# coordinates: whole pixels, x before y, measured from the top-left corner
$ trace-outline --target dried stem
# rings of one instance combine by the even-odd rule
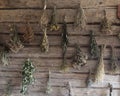
[[[91,87],[91,86],[93,83],[92,74],[90,69],[88,77],[86,81],[86,83],[87,87]]]
[[[104,68],[104,62],[103,57],[104,51],[106,46],[104,45],[105,44],[101,45],[101,51],[98,65],[97,66],[97,67],[95,75],[95,82],[99,82],[103,81],[105,73]]]
[[[109,96],[112,96],[113,87],[109,82],[109,86],[110,90],[109,88],[110,92],[109,90]]]
[[[70,81],[69,80],[68,85],[69,95],[67,96],[73,96],[72,90],[72,86]]]

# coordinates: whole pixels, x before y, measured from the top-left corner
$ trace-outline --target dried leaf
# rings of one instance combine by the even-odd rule
[[[8,45],[10,49],[13,53],[16,53],[24,47],[21,42],[18,35],[17,28],[15,25],[12,25],[10,30],[12,35],[11,36],[10,41],[9,39]]]
[[[26,60],[23,66],[22,73],[22,88],[20,92],[24,95],[26,94],[28,87],[28,85],[32,84],[32,82],[33,84],[35,80],[33,74],[35,71],[35,67],[33,65],[31,60],[29,59],[27,59],[27,62]]]
[[[100,55],[100,50],[97,43],[95,38],[94,33],[95,32],[91,31],[90,38],[90,53],[92,58],[98,58]]]
[[[84,66],[87,62],[88,57],[85,53],[81,51],[80,46],[77,44],[75,45],[76,51],[74,55],[73,62],[72,66],[73,64],[73,68],[80,70],[80,68]]]
[[[105,9],[104,12],[104,17],[101,22],[101,32],[105,34],[112,34],[113,33],[111,29],[113,28],[111,28],[112,24],[111,21],[108,20]]]
[[[55,31],[59,30],[59,27],[56,20],[56,6],[54,6],[53,12],[51,18],[50,24],[49,28],[50,26],[50,31]]]
[[[105,73],[104,66],[104,62],[103,57],[104,51],[106,46],[103,44],[102,46],[101,44],[101,49],[99,61],[97,67],[95,75],[95,82],[99,82],[103,81]]]
[[[49,43],[47,33],[46,34],[47,28],[44,29],[44,33],[41,43],[41,51],[44,52],[48,52],[49,50]]]
[[[86,16],[84,10],[81,5],[81,3],[79,3],[79,8],[78,6],[76,17],[75,16],[74,28],[76,28],[80,27],[81,29],[85,29],[86,25],[86,20],[87,22]]]
[[[31,43],[34,39],[34,33],[31,27],[29,22],[27,22],[26,27],[26,31],[23,36],[23,41],[29,43]]]

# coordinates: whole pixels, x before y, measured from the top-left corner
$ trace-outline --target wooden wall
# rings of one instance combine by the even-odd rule
[[[120,32],[120,20],[116,18],[117,6],[120,2],[120,0],[48,0],[48,13],[50,18],[51,13],[51,9],[52,9],[54,4],[56,4],[58,9],[57,14],[57,20],[61,27],[61,25],[63,21],[63,15],[66,14],[67,16],[67,24],[68,22],[67,28],[69,35],[70,44],[69,45],[67,55],[67,61],[70,66],[70,64],[72,60],[71,58],[75,49],[73,47],[74,43],[79,42],[83,51],[87,53],[89,56],[89,30],[91,29],[95,32],[96,38],[97,41],[99,45],[104,43],[108,45],[107,46],[104,56],[105,66],[105,70],[106,76],[105,74],[104,82],[97,84],[93,84],[91,88],[86,88],[86,86],[85,81],[88,75],[88,72],[90,68],[94,70],[97,63],[97,60],[91,59],[89,59],[87,65],[84,67],[79,71],[76,70],[72,68],[67,72],[62,74],[59,70],[62,62],[61,47],[61,30],[57,32],[48,32],[48,37],[50,44],[50,50],[48,54],[41,53],[40,50],[40,41],[42,34],[38,25],[38,22],[40,18],[41,14],[41,10],[43,6],[41,0],[0,0],[0,42],[3,42],[9,39],[9,29],[8,25],[13,23],[14,22],[18,27],[18,29],[21,34],[24,32],[25,20],[26,16],[30,16],[31,18],[30,22],[36,37],[33,43],[29,44],[25,44],[25,48],[22,50],[17,54],[10,53],[9,55],[10,59],[10,65],[6,67],[4,67],[1,63],[0,72],[0,96],[5,92],[6,85],[9,79],[13,80],[12,81],[12,85],[13,89],[12,92],[12,96],[22,96],[20,95],[21,81],[21,72],[22,66],[24,62],[28,57],[32,59],[34,64],[36,68],[35,76],[36,80],[35,84],[30,86],[29,88],[29,92],[28,96],[46,96],[46,94],[44,94],[46,88],[46,84],[49,68],[52,72],[51,77],[51,83],[50,83],[53,89],[51,96],[68,96],[68,90],[66,86],[67,82],[71,80],[73,96],[108,96],[109,91],[108,84],[110,82],[113,86],[113,96],[120,96],[120,74],[116,74],[112,75],[109,73],[110,55],[111,49],[110,51],[110,46],[111,44],[115,46],[115,48],[116,56],[120,58],[120,41],[116,36],[117,33]],[[87,30],[83,31],[77,30],[73,30],[72,23],[73,25],[76,10],[75,9],[79,1],[81,1],[83,6],[85,10],[85,13],[87,17]],[[106,36],[100,36],[100,29],[99,31],[100,25],[101,17],[103,17],[103,9],[105,9],[106,7],[107,14],[109,19],[113,21],[112,29],[114,34]]]

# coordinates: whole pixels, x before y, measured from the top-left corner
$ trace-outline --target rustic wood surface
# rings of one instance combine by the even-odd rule
[[[48,8],[47,6],[48,17],[50,18],[52,10],[54,3],[58,7],[57,14],[57,20],[59,24],[60,28],[62,28],[63,16],[66,15],[67,29],[69,36],[69,41],[70,41],[67,52],[67,61],[69,68],[69,70],[65,72],[61,72],[60,67],[62,63],[61,37],[62,29],[56,32],[52,32],[48,31],[47,33],[50,44],[50,51],[45,54],[40,52],[40,41],[43,33],[40,29],[38,22],[39,22],[43,6],[42,0],[0,0],[0,39],[1,37],[0,44],[0,49],[2,49],[2,44],[9,40],[10,36],[9,25],[14,23],[18,26],[19,35],[22,36],[25,31],[26,16],[30,19],[29,21],[33,31],[35,34],[35,39],[31,44],[24,43],[25,47],[17,54],[10,52],[9,57],[9,66],[3,66],[1,63],[0,72],[0,96],[4,95],[8,80],[12,80],[11,87],[12,85],[12,96],[21,96],[20,92],[21,86],[21,72],[24,62],[27,58],[31,58],[35,67],[36,67],[36,71],[34,75],[36,79],[35,84],[30,85],[28,93],[26,96],[46,96],[45,92],[46,88],[46,84],[49,70],[52,72],[50,82],[53,90],[50,96],[69,96],[67,84],[69,80],[72,86],[72,96],[109,96],[109,92],[108,83],[111,83],[113,86],[113,96],[120,96],[120,72],[115,74],[111,74],[110,69],[110,63],[111,51],[110,47],[112,44],[115,48],[115,54],[118,59],[118,63],[120,67],[120,41],[117,36],[120,31],[120,20],[116,17],[117,11],[117,5],[120,4],[120,0],[52,0],[48,0]],[[89,38],[90,30],[93,30],[95,33],[95,37],[99,45],[103,44],[107,45],[104,56],[105,70],[105,76],[104,81],[100,83],[96,83],[91,86],[91,88],[86,88],[86,79],[88,75],[89,69],[92,69],[92,76],[94,76],[95,70],[98,60],[90,58],[89,49]],[[80,44],[81,48],[89,57],[86,65],[80,70],[76,70],[71,67],[72,61],[72,57],[74,53],[74,44],[76,43]],[[74,18],[76,14],[76,9],[80,1],[82,5],[85,10],[85,13],[87,17],[87,23],[86,30],[73,29]],[[106,9],[108,18],[112,23],[112,30],[113,34],[105,35],[101,34],[100,29],[100,23],[103,16],[103,10]]]

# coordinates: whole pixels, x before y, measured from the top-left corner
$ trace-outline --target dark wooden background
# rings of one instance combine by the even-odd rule
[[[18,27],[19,32],[22,34],[24,31],[25,23],[26,16],[30,16],[30,23],[35,34],[35,41],[30,44],[25,44],[25,48],[23,49],[17,54],[9,53],[10,61],[9,66],[5,67],[1,64],[0,71],[0,96],[5,92],[6,85],[8,80],[12,79],[12,96],[20,96],[21,80],[21,72],[22,66],[27,58],[31,58],[36,69],[35,76],[36,80],[35,84],[29,87],[29,92],[28,96],[47,96],[44,94],[46,87],[46,83],[48,74],[48,70],[52,70],[51,79],[51,84],[53,91],[50,96],[68,96],[68,90],[66,86],[67,82],[70,81],[72,85],[73,96],[108,96],[109,92],[108,83],[111,83],[113,86],[113,96],[120,96],[120,74],[115,74],[111,75],[109,71],[110,57],[110,51],[111,53],[110,45],[115,45],[115,51],[116,55],[120,60],[120,40],[116,36],[120,30],[120,20],[116,17],[117,10],[117,6],[120,2],[120,0],[53,0],[48,0],[48,4],[47,11],[50,18],[52,10],[54,4],[56,4],[58,9],[57,14],[57,20],[60,26],[62,25],[64,13],[67,17],[66,21],[68,22],[67,29],[68,30],[70,43],[68,48],[67,57],[67,61],[70,66],[72,60],[71,58],[73,54],[74,50],[74,43],[79,42],[83,51],[89,55],[89,30],[93,30],[95,33],[97,42],[99,45],[103,43],[107,45],[104,56],[105,66],[105,73],[106,73],[105,77],[104,82],[97,84],[93,84],[91,88],[86,88],[85,81],[88,75],[88,72],[90,68],[94,70],[98,60],[89,59],[87,65],[79,71],[72,68],[64,74],[59,71],[62,62],[61,47],[61,30],[57,32],[48,32],[48,37],[50,44],[50,50],[48,54],[40,53],[40,41],[42,34],[38,25],[38,21],[40,20],[41,12],[43,7],[42,0],[0,0],[0,42],[4,42],[9,39],[9,24],[15,23]],[[84,7],[87,18],[87,27],[85,31],[73,30],[73,26],[74,18],[76,12],[76,8],[79,2],[81,1],[83,7]],[[112,20],[113,24],[112,26],[113,34],[106,36],[101,36],[100,25],[101,17],[103,17],[103,10],[106,9],[107,13],[108,19]],[[120,65],[120,61],[117,63]]]

